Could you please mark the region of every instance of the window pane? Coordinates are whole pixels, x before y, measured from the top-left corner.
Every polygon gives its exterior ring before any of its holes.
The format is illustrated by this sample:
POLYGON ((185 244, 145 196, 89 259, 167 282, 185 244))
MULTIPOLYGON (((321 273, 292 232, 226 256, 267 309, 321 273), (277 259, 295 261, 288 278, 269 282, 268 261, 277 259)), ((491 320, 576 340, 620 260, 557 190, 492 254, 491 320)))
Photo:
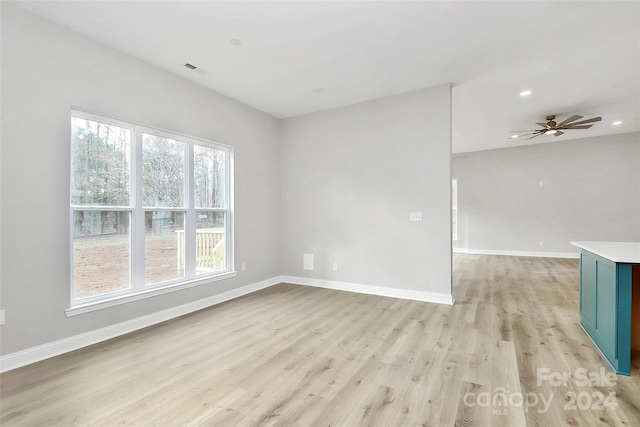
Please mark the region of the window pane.
POLYGON ((129 181, 130 147, 131 133, 130 129, 77 117, 72 117, 71 172, 71 203, 76 205, 109 206, 129 206, 129 181))
POLYGON ((225 191, 226 187, 225 177, 226 171, 226 152, 218 149, 198 145, 194 145, 194 186, 195 208, 224 208, 226 204, 226 195, 225 191))
POLYGON ((152 284, 184 277, 185 252, 184 247, 185 238, 184 233, 184 212, 152 211, 145 213, 146 230, 145 235, 145 284, 152 284))
POLYGON ((196 274, 200 275, 222 270, 226 269, 225 230, 225 212, 212 212, 200 211, 196 213, 197 217, 196 236, 196 274))
POLYGON ((74 267, 73 286, 74 300, 118 291, 130 288, 130 242, 129 231, 130 213, 115 211, 74 211, 73 256, 74 267))
POLYGON ((149 207, 184 207, 184 182, 185 144, 180 141, 142 133, 143 147, 143 205, 149 207))

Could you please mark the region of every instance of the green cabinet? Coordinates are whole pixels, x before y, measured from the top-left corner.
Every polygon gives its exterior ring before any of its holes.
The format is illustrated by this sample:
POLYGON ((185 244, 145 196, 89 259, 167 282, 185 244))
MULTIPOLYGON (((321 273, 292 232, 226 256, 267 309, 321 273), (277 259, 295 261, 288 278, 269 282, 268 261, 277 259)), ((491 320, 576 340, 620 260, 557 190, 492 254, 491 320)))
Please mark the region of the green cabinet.
POLYGON ((631 278, 632 264, 615 262, 582 249, 580 263, 580 307, 581 325, 617 373, 630 376, 631 309, 632 287, 631 278))

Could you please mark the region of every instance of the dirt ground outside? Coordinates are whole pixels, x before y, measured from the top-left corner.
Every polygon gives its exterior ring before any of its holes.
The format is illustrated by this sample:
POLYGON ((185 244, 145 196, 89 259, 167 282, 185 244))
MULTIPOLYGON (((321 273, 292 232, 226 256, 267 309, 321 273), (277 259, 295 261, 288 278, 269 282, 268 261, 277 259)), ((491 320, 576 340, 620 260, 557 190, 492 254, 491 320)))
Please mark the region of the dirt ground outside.
MULTIPOLYGON (((128 240, 128 235, 110 235, 77 239, 74 243, 74 299, 79 299, 126 289, 130 286, 128 274, 130 258, 128 240)), ((151 284, 182 277, 184 273, 183 269, 178 270, 177 255, 177 243, 175 234, 146 237, 145 258, 146 262, 145 273, 145 284, 151 284)))

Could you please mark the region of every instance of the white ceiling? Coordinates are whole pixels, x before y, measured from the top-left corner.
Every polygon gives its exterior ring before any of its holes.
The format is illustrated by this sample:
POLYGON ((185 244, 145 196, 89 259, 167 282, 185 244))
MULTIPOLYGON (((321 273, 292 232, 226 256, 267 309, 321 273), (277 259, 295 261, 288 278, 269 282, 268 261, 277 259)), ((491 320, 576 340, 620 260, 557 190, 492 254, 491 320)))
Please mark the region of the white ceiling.
POLYGON ((464 152, 618 133, 640 131, 640 2, 590 1, 547 2, 457 1, 374 2, 362 1, 271 2, 160 1, 18 1, 22 7, 80 33, 280 118, 291 117, 448 82, 453 85, 453 152, 464 152), (588 130, 567 131, 562 137, 542 136, 529 141, 508 139, 511 130, 532 129, 550 113, 563 117, 579 113, 587 118, 599 115, 604 119, 588 130), (199 67, 195 72, 182 66, 186 61, 199 67), (525 99, 518 94, 528 88, 534 93, 525 99), (613 120, 622 120, 622 126, 611 126, 613 120), (242 41, 238 47, 229 42, 233 39, 242 41))

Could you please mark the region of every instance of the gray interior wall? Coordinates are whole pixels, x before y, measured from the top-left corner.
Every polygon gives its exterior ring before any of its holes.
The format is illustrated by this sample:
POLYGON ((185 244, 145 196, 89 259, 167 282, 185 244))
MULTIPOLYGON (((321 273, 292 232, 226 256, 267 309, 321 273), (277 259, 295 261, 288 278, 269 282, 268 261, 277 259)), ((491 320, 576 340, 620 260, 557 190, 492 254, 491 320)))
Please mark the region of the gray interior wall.
POLYGON ((279 142, 280 122, 275 118, 160 69, 85 38, 3 2, 2 7, 2 92, 1 96, 2 122, 1 188, 2 200, 1 264, 2 308, 6 310, 6 324, 1 327, 1 353, 5 354, 103 327, 204 298, 279 275, 279 247, 279 142), (64 311, 69 305, 70 256, 69 243, 69 164, 70 110, 73 106, 144 124, 220 142, 232 146, 235 151, 235 245, 236 265, 244 261, 248 269, 234 278, 68 318, 64 311))
POLYGON ((450 85, 440 85, 435 87, 345 107, 284 120, 282 126, 282 271, 288 275, 395 288, 416 290, 451 295, 450 178, 450 85), (314 271, 302 270, 303 253, 314 254, 315 267, 314 271), (409 222, 409 214, 416 211, 423 212, 423 222, 409 222), (338 271, 333 271, 333 263, 338 263, 338 271))
POLYGON ((571 240, 640 241, 640 132, 532 145, 514 148, 478 152, 455 156, 452 160, 452 176, 458 179, 459 209, 467 219, 469 228, 458 231, 468 234, 460 239, 471 250, 485 250, 578 253, 578 249, 570 245, 571 240))

